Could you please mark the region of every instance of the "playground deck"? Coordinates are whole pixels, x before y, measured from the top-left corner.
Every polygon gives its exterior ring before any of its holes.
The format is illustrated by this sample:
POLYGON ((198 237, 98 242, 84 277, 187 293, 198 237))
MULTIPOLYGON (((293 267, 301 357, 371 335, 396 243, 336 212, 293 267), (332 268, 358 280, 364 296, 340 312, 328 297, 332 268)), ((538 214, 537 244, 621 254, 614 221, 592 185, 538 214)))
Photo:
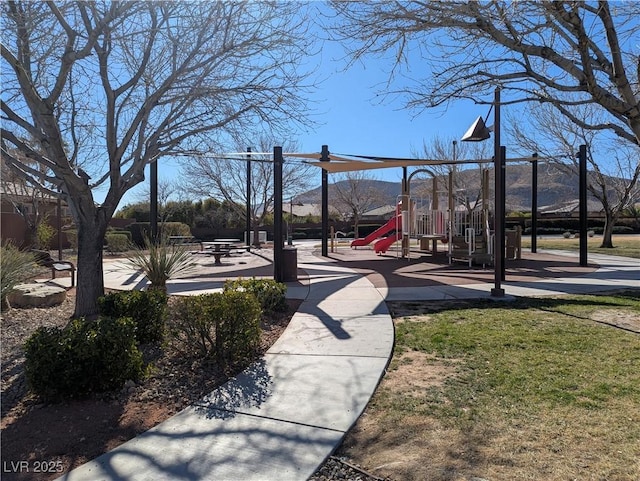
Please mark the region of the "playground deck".
MULTIPOLYGON (((439 252, 434 256, 413 249, 409 259, 398 257, 392 247, 385 255, 379 255, 369 248, 350 249, 342 247, 328 256, 365 276, 376 288, 413 287, 445 285, 456 285, 475 284, 483 282, 492 283, 494 279, 494 270, 492 266, 474 266, 470 268, 466 263, 450 263, 445 251, 439 252)), ((599 267, 591 262, 588 267, 580 267, 577 258, 545 253, 532 253, 523 251, 521 260, 505 260, 506 281, 517 282, 535 282, 547 279, 573 277, 581 276, 593 272, 599 267)))

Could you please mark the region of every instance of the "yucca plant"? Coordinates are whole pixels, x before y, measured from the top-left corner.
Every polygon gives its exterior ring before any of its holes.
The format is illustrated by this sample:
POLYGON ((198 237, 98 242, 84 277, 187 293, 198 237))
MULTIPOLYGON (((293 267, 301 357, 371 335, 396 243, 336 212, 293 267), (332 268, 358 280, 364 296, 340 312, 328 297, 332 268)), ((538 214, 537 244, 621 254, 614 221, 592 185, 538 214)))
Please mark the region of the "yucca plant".
POLYGON ((126 257, 135 267, 142 271, 151 284, 150 289, 157 289, 166 292, 166 282, 170 279, 183 274, 187 274, 193 271, 196 265, 192 260, 192 256, 188 249, 175 245, 169 244, 166 237, 161 237, 158 242, 152 242, 148 237, 144 237, 144 249, 137 248, 126 257))
POLYGON ((9 242, 0 246, 0 308, 5 309, 8 307, 7 296, 14 288, 16 285, 32 276, 36 268, 35 259, 33 254, 21 250, 9 242))

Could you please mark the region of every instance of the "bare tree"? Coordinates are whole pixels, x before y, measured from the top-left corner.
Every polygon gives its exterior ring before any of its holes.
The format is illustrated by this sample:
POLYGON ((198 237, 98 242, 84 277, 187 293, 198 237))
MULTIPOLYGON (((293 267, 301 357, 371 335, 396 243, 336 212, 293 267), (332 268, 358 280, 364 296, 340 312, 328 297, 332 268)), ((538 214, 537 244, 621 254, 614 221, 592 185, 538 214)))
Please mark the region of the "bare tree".
POLYGON ((488 104, 493 100, 488 95, 497 85, 503 89, 503 103, 534 102, 550 105, 584 130, 607 131, 632 144, 640 145, 640 121, 639 86, 640 62, 637 50, 637 41, 640 28, 640 2, 572 1, 494 1, 468 2, 449 1, 331 2, 336 12, 335 38, 343 40, 354 62, 368 55, 393 56, 391 75, 404 74, 403 69, 412 70, 410 60, 418 58, 423 76, 402 89, 410 107, 425 108, 439 106, 456 99, 465 98, 488 104), (579 106, 592 104, 603 113, 593 122, 580 116, 579 106))
POLYGON ((47 189, 46 182, 58 186, 78 226, 77 292, 74 316, 91 316, 97 313, 97 298, 103 294, 102 245, 107 226, 124 193, 144 179, 144 167, 159 158, 187 151, 198 152, 242 132, 268 128, 282 129, 294 119, 306 123, 303 96, 306 74, 300 74, 301 58, 309 52, 304 5, 284 2, 52 2, 10 1, 2 3, 2 154, 12 171, 55 196, 58 190, 47 189), (107 187, 106 197, 102 203, 95 202, 94 189, 107 187), (16 152, 45 168, 45 183, 40 180, 41 169, 34 168, 16 152))
POLYGON ((354 233, 356 238, 359 236, 358 231, 361 218, 365 212, 380 205, 384 198, 383 194, 375 187, 374 182, 378 179, 369 171, 361 171, 350 171, 342 174, 338 174, 331 186, 332 193, 336 197, 331 202, 333 208, 340 212, 349 213, 351 218, 354 223, 354 233))
MULTIPOLYGON (((619 216, 637 201, 640 191, 640 147, 606 135, 599 131, 587 130, 577 125, 547 105, 531 105, 528 112, 532 128, 527 130, 522 129, 517 121, 509 122, 509 129, 514 140, 521 148, 537 152, 555 167, 577 179, 578 173, 578 162, 576 154, 581 143, 587 145, 587 160, 589 168, 587 179, 587 189, 602 204, 605 218, 601 248, 613 248, 613 229, 619 216), (605 165, 609 170, 605 172, 605 165)), ((600 113, 591 106, 584 106, 580 116, 595 124, 600 113)))
MULTIPOLYGON (((242 218, 246 218, 247 191, 247 178, 246 159, 238 158, 213 158, 209 156, 199 156, 182 166, 182 190, 194 196, 215 198, 225 200, 238 209, 237 215, 242 218)), ((260 153, 270 152, 274 145, 283 143, 274 141, 271 137, 261 136, 258 147, 252 149, 255 153, 251 154, 251 180, 250 207, 251 222, 254 238, 258 239, 257 233, 259 226, 264 224, 266 218, 273 211, 274 201, 274 175, 272 155, 260 153)), ((313 167, 290 158, 285 158, 283 166, 283 195, 291 199, 308 188, 312 179, 311 174, 316 173, 313 167)), ((297 148, 294 142, 286 142, 282 145, 284 152, 295 152, 297 148)))

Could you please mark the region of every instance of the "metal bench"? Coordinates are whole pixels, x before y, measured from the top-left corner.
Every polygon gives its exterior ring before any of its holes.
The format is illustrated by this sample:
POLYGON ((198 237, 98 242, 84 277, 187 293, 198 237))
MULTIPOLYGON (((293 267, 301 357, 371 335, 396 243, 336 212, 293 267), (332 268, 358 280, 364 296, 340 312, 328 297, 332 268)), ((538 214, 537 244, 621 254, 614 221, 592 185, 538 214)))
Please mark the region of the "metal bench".
POLYGON ((55 279, 57 272, 69 271, 71 276, 71 287, 75 287, 75 273, 76 269, 74 264, 68 261, 57 261, 53 259, 47 251, 32 249, 31 252, 34 256, 35 261, 39 266, 51 268, 52 278, 55 279))

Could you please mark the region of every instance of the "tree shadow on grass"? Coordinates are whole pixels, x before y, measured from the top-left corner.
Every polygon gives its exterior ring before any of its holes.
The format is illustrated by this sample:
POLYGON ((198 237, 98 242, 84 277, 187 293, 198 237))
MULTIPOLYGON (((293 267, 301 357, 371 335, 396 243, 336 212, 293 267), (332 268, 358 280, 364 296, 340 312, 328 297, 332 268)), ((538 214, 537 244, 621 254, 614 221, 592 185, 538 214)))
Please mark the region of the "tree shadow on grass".
POLYGON ((521 297, 509 302, 497 302, 492 299, 463 299, 436 301, 390 302, 390 311, 399 312, 393 305, 408 307, 411 311, 410 315, 428 314, 446 311, 473 309, 484 310, 494 309, 513 310, 519 310, 536 309, 564 315, 572 318, 596 322, 630 332, 640 333, 640 331, 604 321, 581 315, 573 311, 574 306, 584 309, 626 309, 633 310, 638 308, 632 305, 640 302, 640 289, 631 288, 612 292, 602 292, 587 294, 575 294, 550 297, 521 297))

